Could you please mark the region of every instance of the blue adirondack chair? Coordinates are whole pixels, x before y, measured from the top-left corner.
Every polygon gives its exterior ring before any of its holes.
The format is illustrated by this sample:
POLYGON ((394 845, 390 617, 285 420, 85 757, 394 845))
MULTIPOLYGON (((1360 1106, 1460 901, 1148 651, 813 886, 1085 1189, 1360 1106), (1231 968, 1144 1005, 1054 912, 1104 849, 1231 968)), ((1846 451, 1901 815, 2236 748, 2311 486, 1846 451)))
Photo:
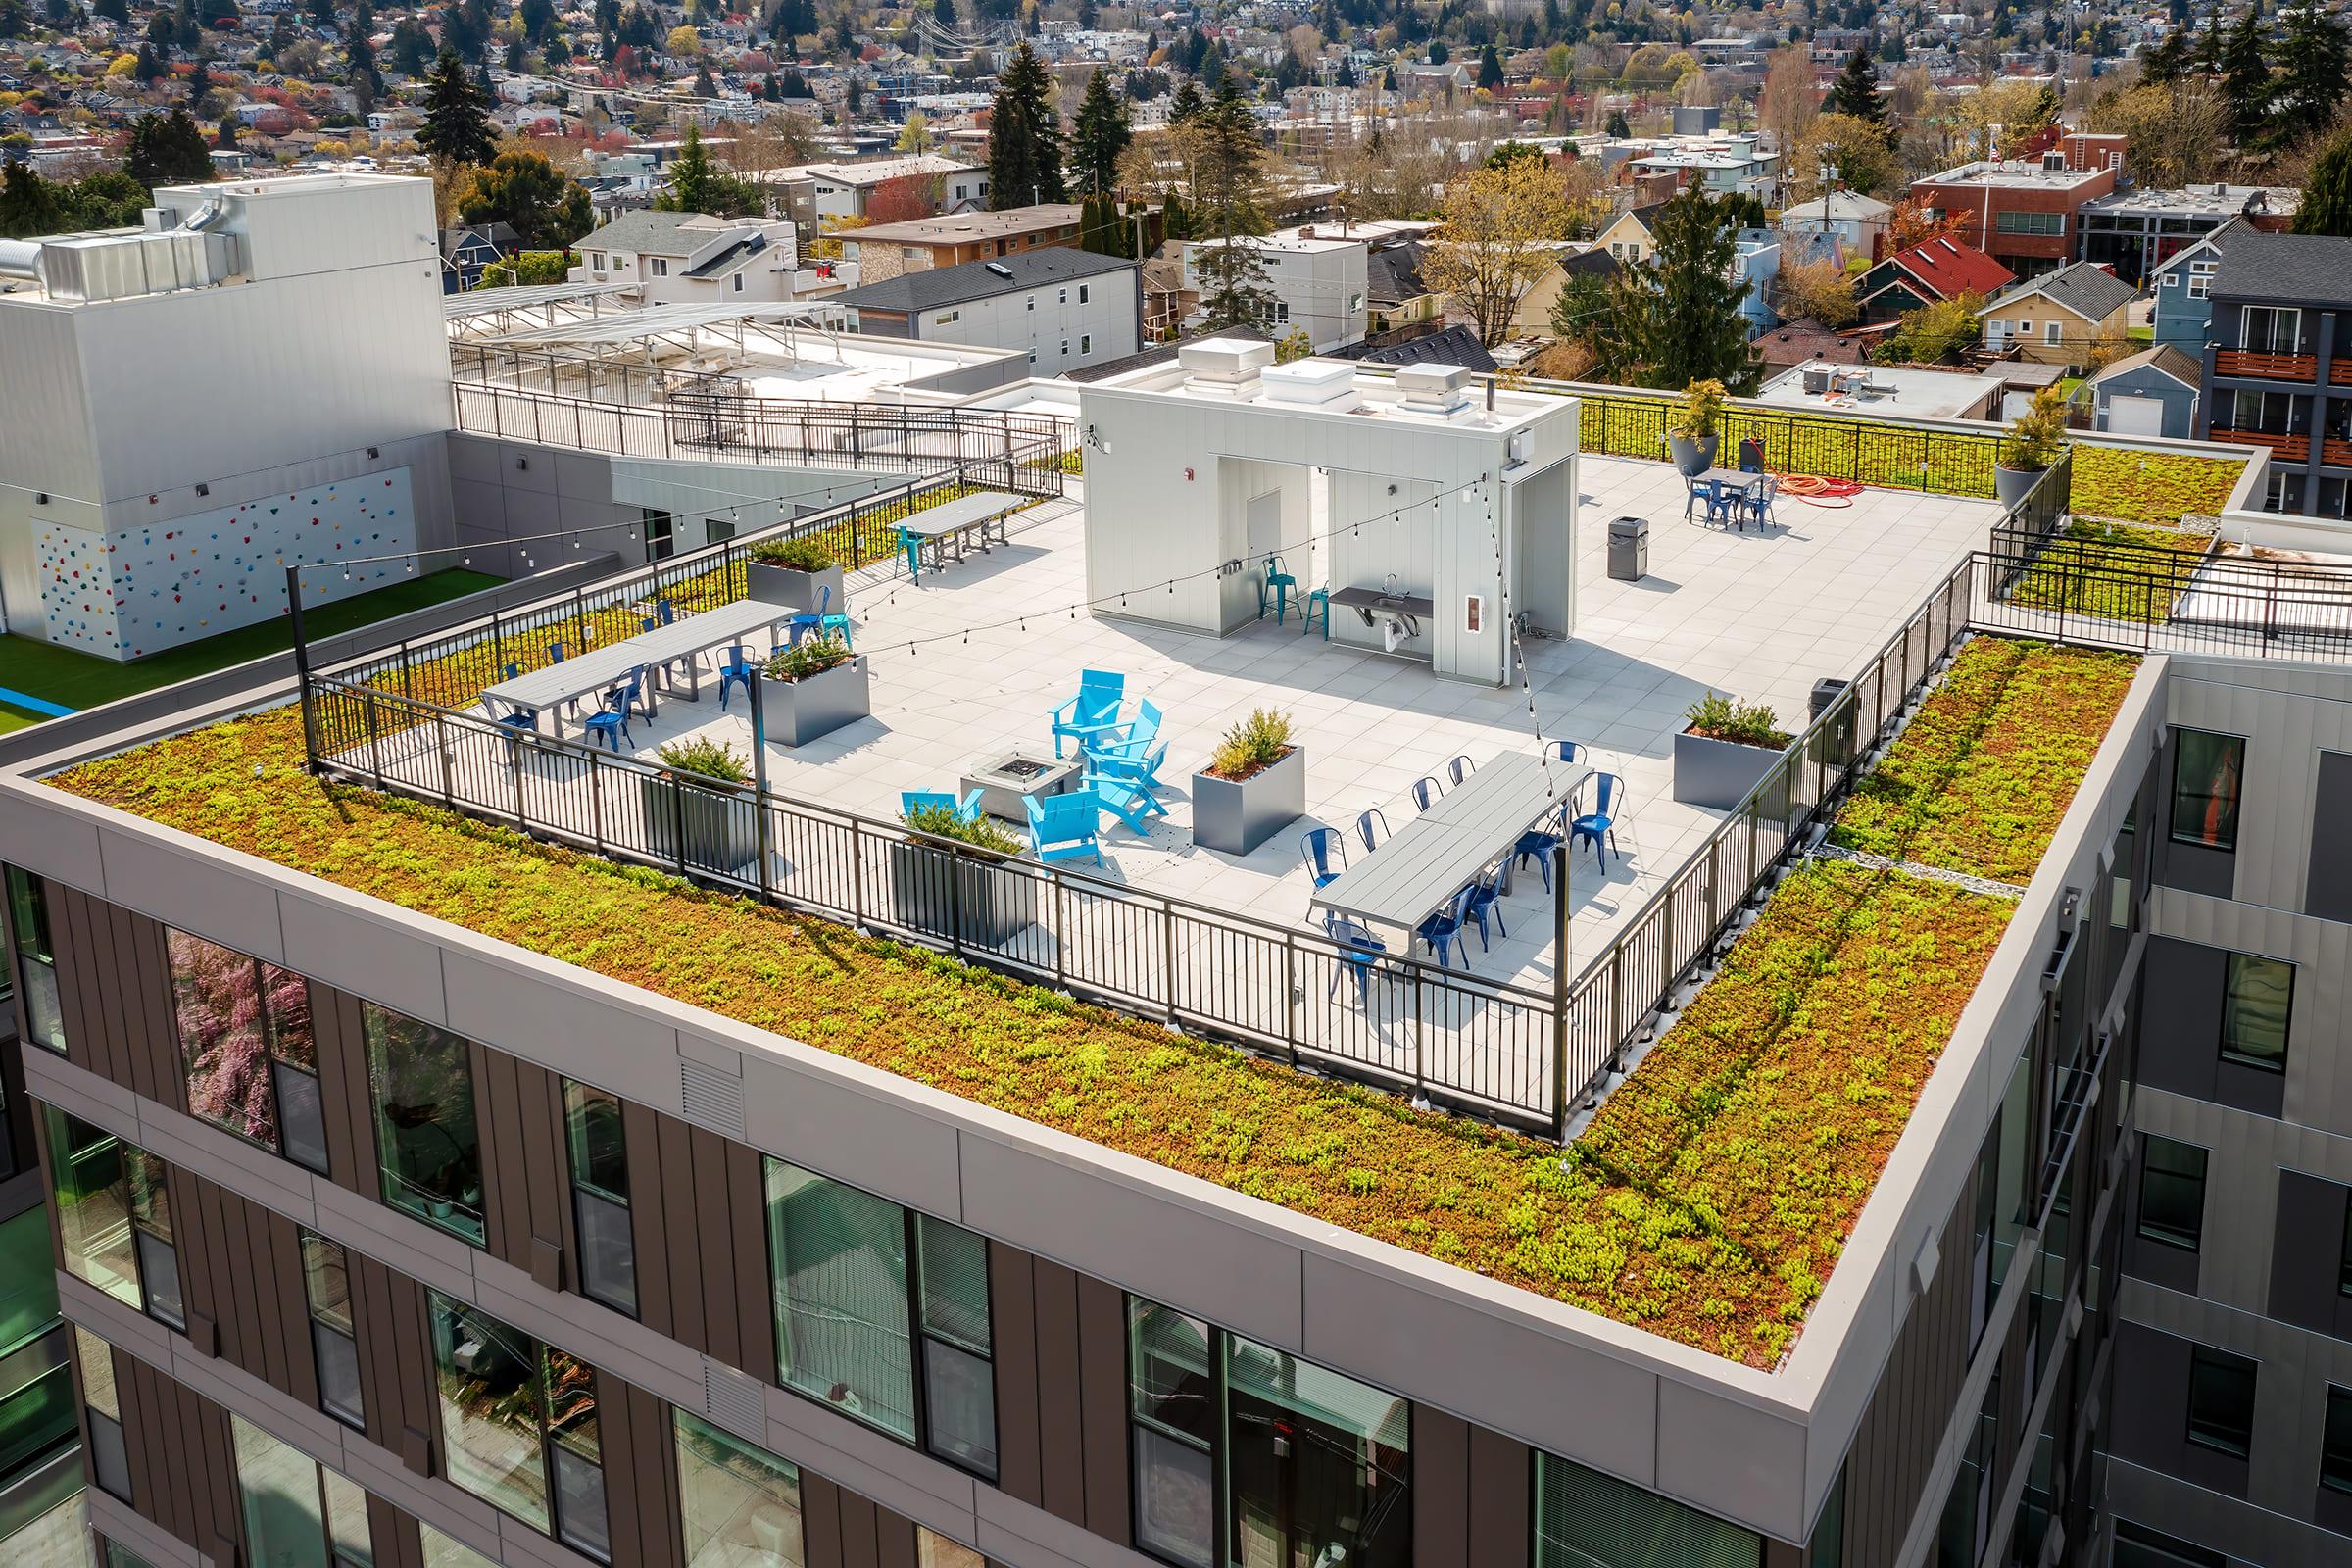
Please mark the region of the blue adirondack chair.
POLYGON ((1357 922, 1328 913, 1325 924, 1328 934, 1341 949, 1327 990, 1327 997, 1336 991, 1343 972, 1351 973, 1358 990, 1360 1005, 1368 1008, 1370 985, 1379 957, 1386 953, 1386 946, 1368 928, 1357 922))
POLYGON ((1101 798, 1093 789, 1085 788, 1046 797, 1028 796, 1023 798, 1035 852, 1041 862, 1049 863, 1085 857, 1093 858, 1099 867, 1102 862, 1099 842, 1101 798))
POLYGON ((1463 927, 1472 919, 1469 908, 1476 892, 1475 886, 1466 886, 1457 892, 1442 909, 1424 919, 1415 931, 1416 937, 1432 949, 1442 968, 1449 967, 1450 949, 1459 941, 1463 927))
POLYGON ((1575 816, 1568 824, 1573 840, 1579 843, 1590 841, 1593 846, 1602 870, 1606 872, 1607 850, 1616 848, 1613 829, 1614 818, 1622 810, 1623 780, 1612 772, 1595 775, 1598 791, 1593 811, 1575 816))
POLYGON ((910 817, 919 810, 938 809, 953 812, 959 821, 976 822, 981 814, 982 791, 976 787, 959 801, 953 793, 945 791, 902 791, 902 817, 910 817))
POLYGON ((1123 674, 1089 669, 1083 671, 1078 695, 1052 710, 1051 715, 1056 759, 1062 758, 1064 738, 1077 739, 1083 748, 1090 737, 1123 728, 1118 716, 1124 691, 1123 674))
POLYGON ((1348 868, 1344 837, 1338 828, 1319 827, 1304 834, 1301 839, 1301 855, 1317 892, 1339 878, 1348 868))
POLYGON ((1089 753, 1099 756, 1139 756, 1151 750, 1159 737, 1165 716, 1154 703, 1147 700, 1140 705, 1137 717, 1107 728, 1084 740, 1083 745, 1089 753))
POLYGON ((1150 816, 1167 814, 1166 809, 1145 786, 1132 780, 1090 770, 1084 777, 1084 787, 1097 796, 1102 808, 1111 812, 1124 824, 1140 835, 1148 835, 1150 816))

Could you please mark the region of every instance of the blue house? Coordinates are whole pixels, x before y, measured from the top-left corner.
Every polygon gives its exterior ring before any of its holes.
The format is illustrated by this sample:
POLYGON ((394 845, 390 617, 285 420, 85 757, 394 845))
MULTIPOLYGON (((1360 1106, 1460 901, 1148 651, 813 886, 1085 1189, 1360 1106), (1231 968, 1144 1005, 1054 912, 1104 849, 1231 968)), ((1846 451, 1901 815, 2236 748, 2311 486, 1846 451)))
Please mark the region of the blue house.
POLYGON ((2210 286, 2224 246, 2232 235, 2255 231, 2243 219, 2233 218, 2152 268, 2147 281, 2153 296, 2153 342, 2200 358, 2206 346, 2211 316, 2210 286))
POLYGON ((2159 345, 2113 362, 2088 379, 2095 430, 2108 433, 2186 438, 2195 435, 2196 412, 2203 368, 2201 359, 2171 345, 2159 345))
POLYGON ((1774 229, 1740 229, 1736 240, 1732 281, 1750 284, 1740 310, 1748 322, 1748 334, 1751 339, 1780 324, 1782 318, 1769 301, 1782 264, 1782 235, 1774 229))
POLYGON ((479 285, 485 267, 503 261, 519 245, 516 235, 507 223, 496 222, 445 229, 440 236, 443 293, 461 293, 479 285))

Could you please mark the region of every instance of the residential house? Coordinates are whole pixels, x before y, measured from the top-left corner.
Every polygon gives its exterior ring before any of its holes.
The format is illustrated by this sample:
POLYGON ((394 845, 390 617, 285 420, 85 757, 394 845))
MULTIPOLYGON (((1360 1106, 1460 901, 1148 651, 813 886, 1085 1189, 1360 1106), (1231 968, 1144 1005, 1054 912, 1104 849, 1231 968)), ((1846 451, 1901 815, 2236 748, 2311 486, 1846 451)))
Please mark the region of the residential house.
POLYGON ((2080 216, 2079 258, 2111 269, 2118 276, 2136 285, 2145 282, 2160 265, 2229 222, 2270 231, 2283 231, 2299 205, 2301 192, 2289 187, 2235 186, 2220 183, 2177 189, 2127 189, 2083 203, 2080 216))
POLYGON ((1580 276, 1595 277, 1604 282, 1622 270, 1620 261, 1596 241, 1560 246, 1555 264, 1522 297, 1512 319, 1513 332, 1522 336, 1551 333, 1551 316, 1562 293, 1580 276))
MULTIPOLYGON (((1257 251, 1273 304, 1258 324, 1277 342, 1303 328, 1316 353, 1326 353, 1362 339, 1367 331, 1368 247, 1362 239, 1342 239, 1306 227, 1243 240, 1257 251)), ((1182 246, 1187 285, 1206 299, 1214 287, 1200 272, 1200 260, 1208 247, 1200 242, 1187 242, 1182 246)))
POLYGON ((1866 363, 1867 356, 1860 341, 1840 335, 1808 317, 1786 322, 1759 335, 1754 341, 1767 376, 1797 366, 1858 366, 1866 363))
POLYGON ((2088 263, 2077 263, 2037 277, 2021 280, 1990 300, 1981 314, 1984 347, 1996 356, 2013 349, 2022 357, 2043 363, 2084 367, 2101 351, 2114 352, 2128 341, 2128 310, 2137 291, 2104 269, 2088 263))
POLYGON ((519 240, 511 226, 501 221, 441 230, 440 243, 443 293, 458 293, 478 286, 485 267, 505 260, 519 249, 519 240))
POLYGON ((2263 506, 2266 510, 2341 519, 2352 513, 2352 238, 2246 232, 2229 237, 2211 282, 2211 317, 2200 390, 2199 434, 2212 440, 2261 446, 2272 453, 2263 506))
POLYGON ((833 302, 848 309, 857 331, 869 336, 1026 351, 1033 377, 1044 378, 1135 354, 1143 345, 1143 312, 1138 262, 1070 248, 1047 248, 1004 258, 907 272, 836 295, 833 302))
POLYGON ((1181 332, 1183 320, 1198 307, 1198 292, 1187 285, 1183 262, 1173 257, 1145 259, 1140 270, 1143 304, 1143 335, 1148 344, 1170 341, 1181 332))
POLYGON ((1890 222, 1893 210, 1890 204, 1855 191, 1837 189, 1813 200, 1788 207, 1782 212, 1779 225, 1785 235, 1795 236, 1810 233, 1831 233, 1848 254, 1875 260, 1890 222))
POLYGON ((2085 203, 2114 192, 2120 179, 2120 164, 2082 170, 2070 167, 2065 153, 2054 150, 2035 162, 1976 162, 1913 182, 1911 198, 1925 207, 1932 220, 1955 220, 1951 237, 1983 250, 2021 278, 2056 270, 2077 258, 2079 214, 2085 203))
POLYGON ((1371 246, 1366 259, 1368 331, 1372 336, 1441 318, 1444 312, 1444 296, 1426 285, 1420 270, 1427 252, 1424 244, 1415 239, 1371 246))
POLYGON ((1400 341, 1378 343, 1365 340, 1331 351, 1330 358, 1393 367, 1431 366, 1466 368, 1476 374, 1494 374, 1498 367, 1494 355, 1481 343, 1473 327, 1457 322, 1440 330, 1400 341))
POLYGON ((642 304, 777 302, 835 292, 848 281, 800 268, 793 223, 777 220, 649 211, 622 213, 590 233, 573 248, 579 260, 569 272, 576 281, 636 283, 642 304))
POLYGON ((919 154, 854 163, 814 163, 780 172, 780 177, 790 180, 808 179, 812 186, 811 199, 817 220, 848 218, 861 220, 875 216, 876 201, 903 203, 907 192, 919 193, 923 205, 917 213, 901 212, 894 204, 889 221, 918 216, 974 212, 986 208, 990 193, 988 170, 937 154, 919 154))
POLYGON ((1770 228, 1742 229, 1736 238, 1732 281, 1747 286, 1739 309, 1748 322, 1751 337, 1768 329, 1781 319, 1771 301, 1782 261, 1783 249, 1778 231, 1770 228))
POLYGON ((2096 431, 2185 439, 2193 436, 2202 375, 2201 360, 2171 346, 2154 346, 2111 363, 2088 378, 2096 431))
POLYGON ((845 259, 858 263, 862 282, 874 282, 906 272, 1006 257, 1041 248, 1075 245, 1080 235, 1082 211, 1078 204, 1056 203, 993 212, 957 213, 841 231, 837 236, 845 259))
POLYGON ((1655 248, 1648 222, 1663 202, 1653 202, 1630 208, 1601 231, 1594 241, 1595 246, 1623 265, 1647 260, 1653 253, 1655 248))
POLYGON ((1924 242, 1885 260, 1868 270, 1856 282, 1855 291, 1862 323, 1873 324, 1887 322, 1931 303, 1967 294, 1988 297, 2016 281, 2009 270, 1974 248, 1953 239, 1941 238, 1924 242))
POLYGON ((2220 263, 2221 249, 2232 235, 2253 231, 2244 219, 2232 219, 2176 251, 2153 268, 2146 281, 2152 298, 2153 341, 2201 358, 2206 343, 2211 315, 2210 284, 2220 263))

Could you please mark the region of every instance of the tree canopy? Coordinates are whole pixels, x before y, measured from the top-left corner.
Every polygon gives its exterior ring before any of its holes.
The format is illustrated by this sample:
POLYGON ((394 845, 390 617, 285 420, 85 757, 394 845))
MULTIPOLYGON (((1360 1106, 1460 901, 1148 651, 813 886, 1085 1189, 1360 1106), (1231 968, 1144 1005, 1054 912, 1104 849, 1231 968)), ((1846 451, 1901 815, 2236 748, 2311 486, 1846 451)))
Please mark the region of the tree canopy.
POLYGON ((150 190, 165 184, 210 181, 216 172, 205 135, 184 105, 174 107, 168 116, 143 115, 134 122, 124 157, 123 172, 150 190))
POLYGON ((423 122, 416 133, 416 144, 428 157, 457 165, 486 164, 496 155, 498 138, 488 113, 487 100, 467 74, 455 49, 443 48, 427 77, 423 99, 423 122))
POLYGON ((722 171, 711 160, 697 127, 688 126, 679 155, 668 168, 668 188, 653 203, 656 210, 727 217, 765 216, 766 210, 765 192, 758 183, 722 171))
POLYGON ((1884 97, 1878 86, 1875 66, 1867 46, 1857 46, 1821 106, 1825 112, 1849 116, 1883 127, 1886 122, 1886 111, 1884 97))
POLYGON ((594 227, 593 209, 586 189, 554 166, 545 155, 524 148, 499 152, 487 165, 475 170, 455 200, 460 218, 468 224, 504 222, 512 228, 524 248, 536 250, 561 250, 568 247, 594 227))
POLYGON ((992 207, 999 210, 1065 199, 1059 120, 1051 102, 1050 81, 1044 67, 1028 43, 1022 42, 1001 76, 990 119, 989 163, 992 207))
POLYGON ((1268 230, 1261 209, 1264 157, 1254 115, 1229 82, 1212 105, 1188 123, 1192 144, 1192 188, 1188 221, 1197 242, 1192 253, 1193 269, 1200 284, 1200 304, 1211 324, 1220 327, 1261 324, 1271 316, 1276 302, 1255 238, 1268 230))
POLYGON ((1107 74, 1099 68, 1092 75, 1076 116, 1070 145, 1071 181, 1083 190, 1098 194, 1115 192, 1117 185, 1117 165, 1132 139, 1128 110, 1124 102, 1111 91, 1107 74))

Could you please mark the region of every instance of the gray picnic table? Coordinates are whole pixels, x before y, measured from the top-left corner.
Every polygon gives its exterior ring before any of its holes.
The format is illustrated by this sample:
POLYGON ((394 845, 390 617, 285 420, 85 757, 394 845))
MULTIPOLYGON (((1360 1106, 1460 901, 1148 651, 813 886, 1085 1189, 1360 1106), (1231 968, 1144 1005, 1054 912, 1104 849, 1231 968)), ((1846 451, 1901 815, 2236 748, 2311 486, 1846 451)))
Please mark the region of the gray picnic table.
POLYGON ((947 549, 953 545, 957 562, 964 560, 967 547, 975 534, 983 550, 988 548, 989 529, 994 528, 1000 543, 1009 543, 1005 520, 1012 512, 1028 504, 1031 498, 1008 492, 981 490, 916 513, 896 525, 917 541, 918 551, 928 549, 935 571, 944 567, 947 549))
MULTIPOLYGON (((485 688, 479 698, 493 718, 504 712, 550 713, 564 704, 599 694, 622 682, 639 666, 664 667, 679 661, 686 663, 691 696, 699 698, 699 667, 694 657, 707 650, 739 642, 756 631, 776 626, 801 612, 792 607, 745 599, 699 613, 678 615, 671 623, 574 656, 485 688)), ((647 691, 648 711, 654 711, 651 687, 647 691)))
POLYGON ((1379 926, 1410 932, 1464 886, 1512 851, 1520 836, 1559 803, 1573 798, 1595 769, 1535 755, 1511 754, 1491 761, 1312 897, 1313 905, 1379 926))

